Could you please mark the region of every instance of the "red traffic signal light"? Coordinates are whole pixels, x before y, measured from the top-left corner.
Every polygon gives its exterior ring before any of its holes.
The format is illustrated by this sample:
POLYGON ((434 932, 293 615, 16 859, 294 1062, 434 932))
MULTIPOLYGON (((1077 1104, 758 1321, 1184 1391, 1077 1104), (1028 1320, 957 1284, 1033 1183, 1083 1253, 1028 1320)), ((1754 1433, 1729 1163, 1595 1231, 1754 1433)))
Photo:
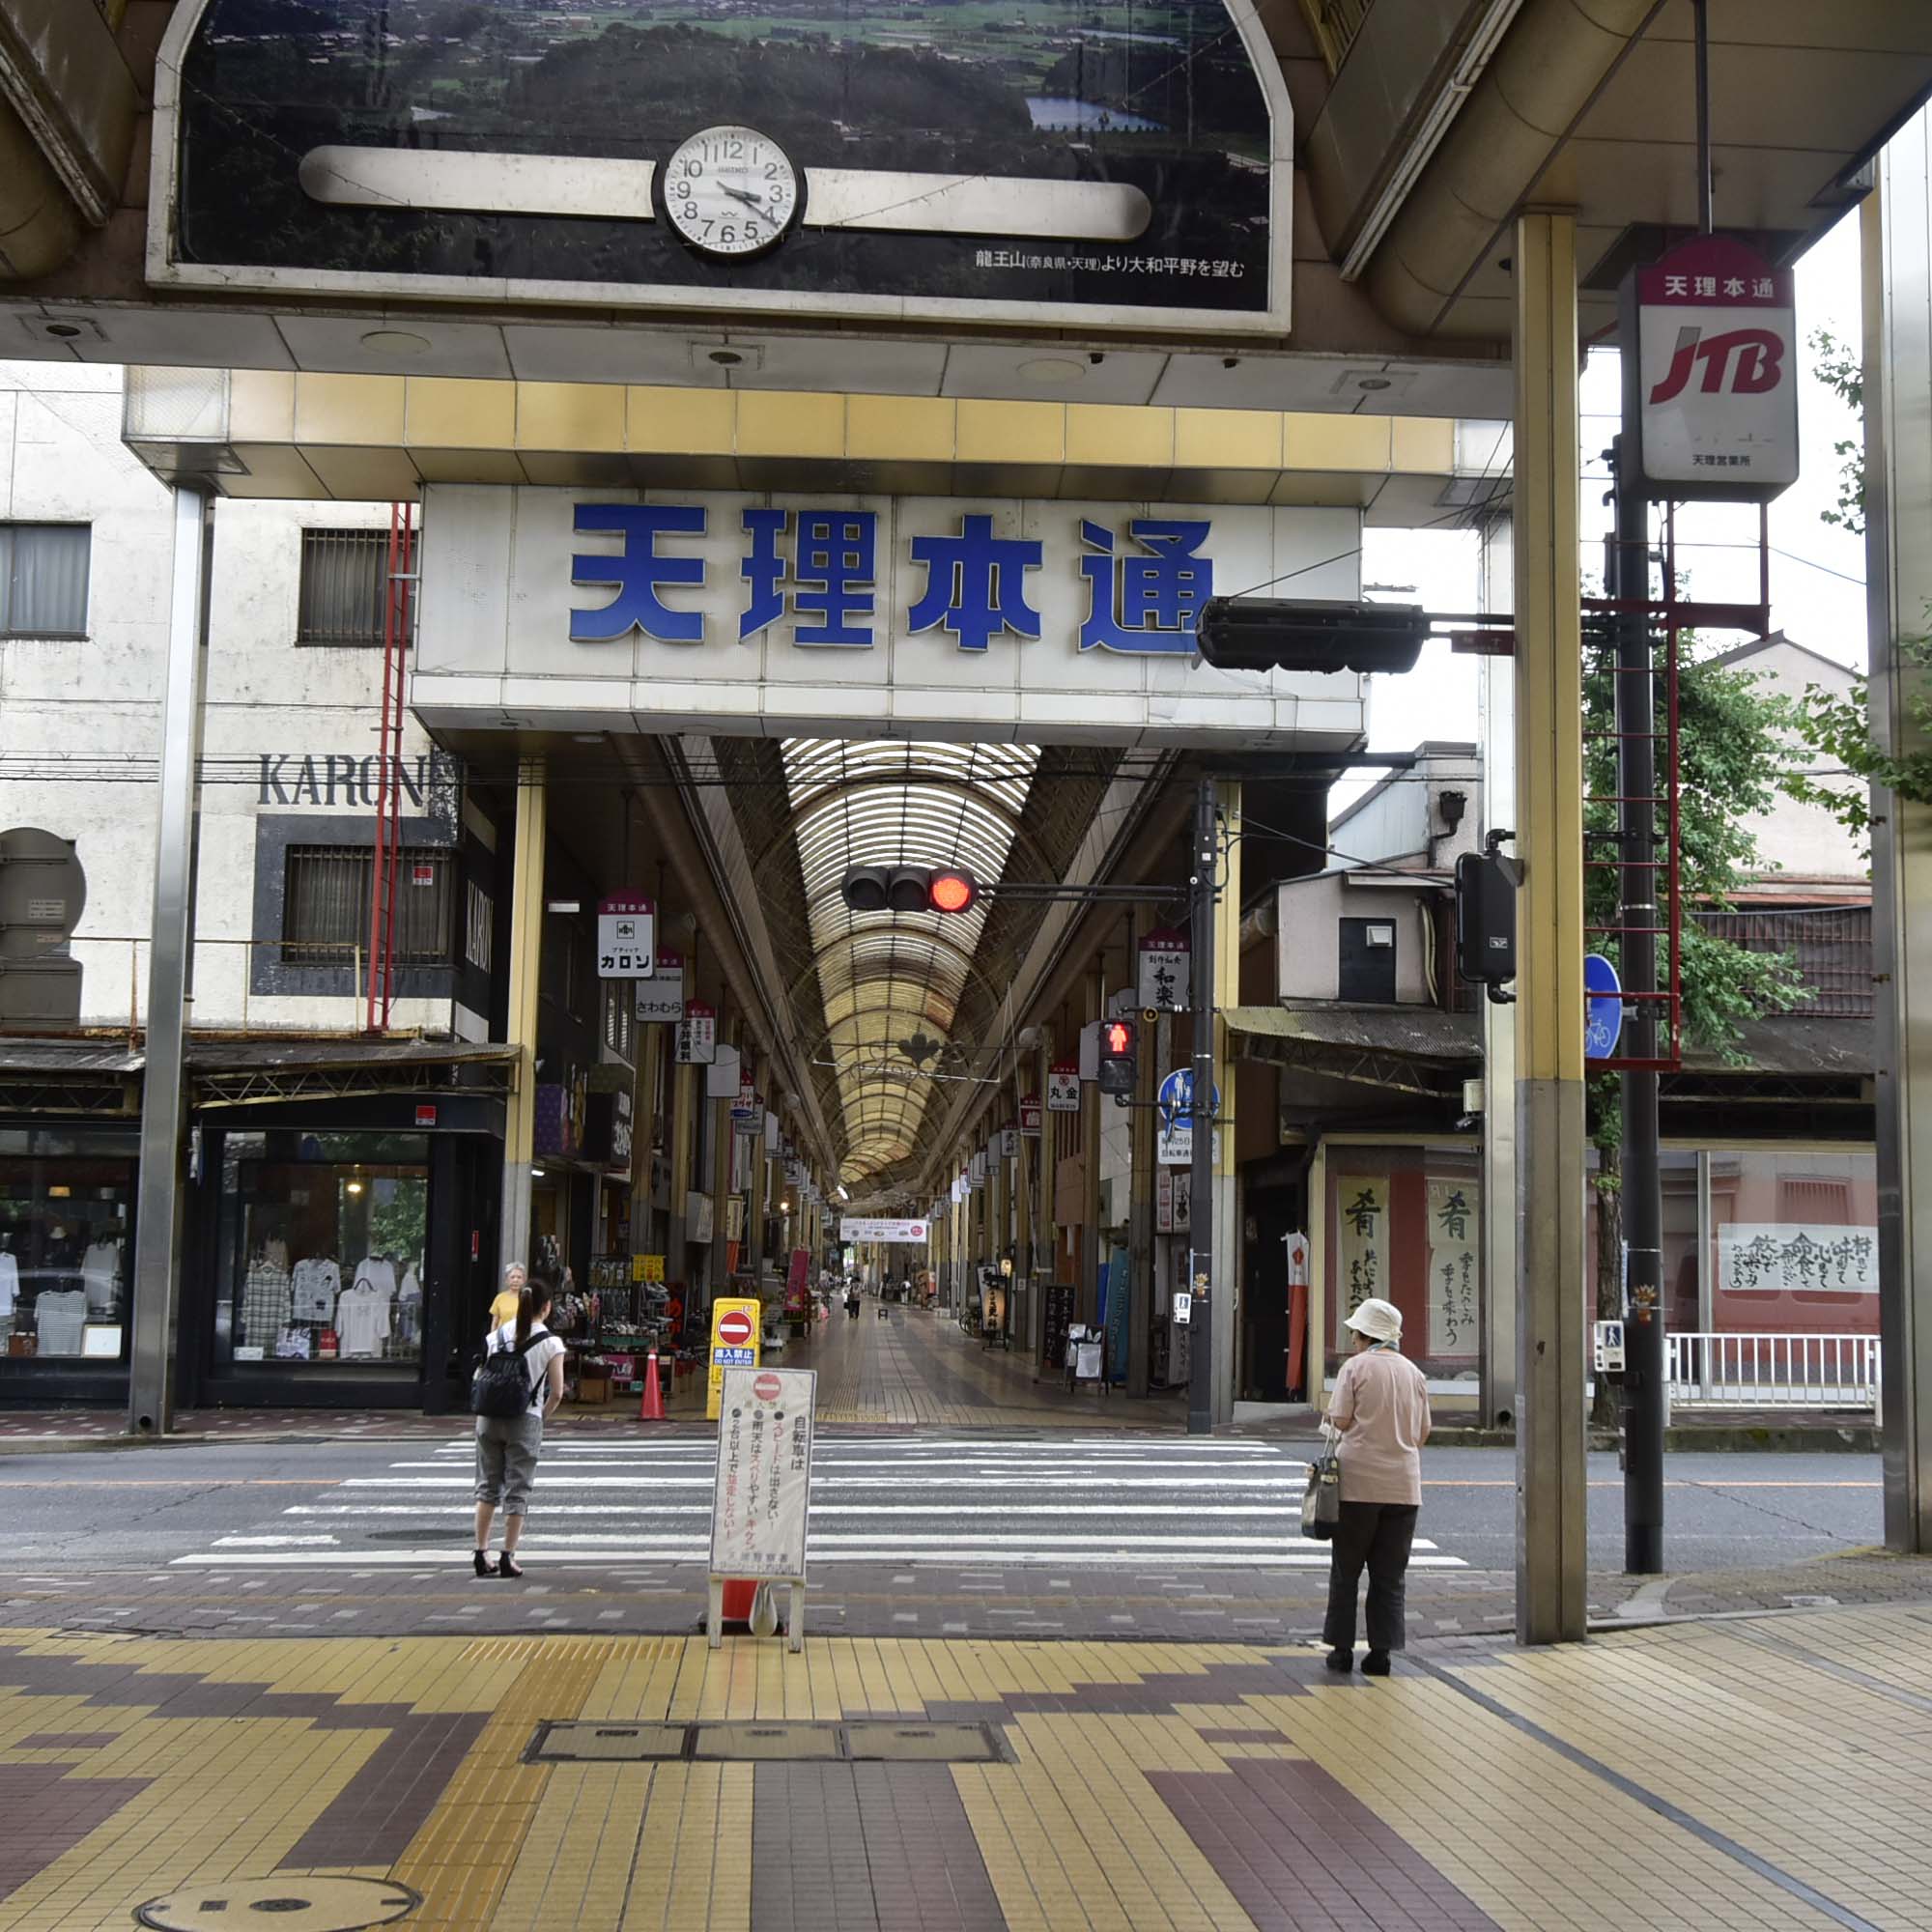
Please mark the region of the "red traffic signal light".
POLYGON ((1123 1096, 1132 1093, 1136 1080, 1137 1029, 1135 1023, 1125 1019, 1117 1018, 1101 1022, 1098 1084, 1102 1093, 1123 1096))
POLYGON ((1103 1054, 1109 1057, 1130 1056, 1134 1049, 1134 1030, 1131 1024, 1123 1020, 1115 1020, 1105 1023, 1103 1035, 1103 1054))
POLYGON ((943 867, 932 872, 928 887, 928 902, 930 910, 943 914, 961 914, 971 909, 978 897, 978 886, 972 875, 961 867, 943 867))

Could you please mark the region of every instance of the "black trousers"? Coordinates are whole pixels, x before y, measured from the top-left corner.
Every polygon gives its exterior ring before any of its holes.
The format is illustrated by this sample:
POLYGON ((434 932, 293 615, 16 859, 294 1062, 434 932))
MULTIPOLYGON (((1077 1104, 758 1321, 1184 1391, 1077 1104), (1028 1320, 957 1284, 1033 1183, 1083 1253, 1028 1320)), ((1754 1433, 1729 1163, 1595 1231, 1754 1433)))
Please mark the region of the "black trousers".
POLYGON ((1358 1585, 1365 1565, 1368 1571, 1367 1632, 1369 1649, 1385 1652, 1405 1648, 1406 1574, 1418 1515, 1418 1506, 1343 1501, 1332 1546, 1329 1598, 1322 1636, 1331 1649, 1352 1649, 1356 1634, 1358 1585))

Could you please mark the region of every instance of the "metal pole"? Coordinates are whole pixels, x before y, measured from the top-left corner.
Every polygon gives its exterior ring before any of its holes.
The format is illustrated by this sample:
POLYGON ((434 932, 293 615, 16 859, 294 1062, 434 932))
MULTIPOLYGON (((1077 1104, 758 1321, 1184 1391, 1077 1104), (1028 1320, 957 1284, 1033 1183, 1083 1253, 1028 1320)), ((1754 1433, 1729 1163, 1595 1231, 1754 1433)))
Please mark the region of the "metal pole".
POLYGON ((1710 117, 1708 0, 1692 0, 1695 64, 1697 171, 1700 234, 1711 235, 1714 227, 1714 204, 1710 117))
POLYGON ((1211 1433, 1213 1372, 1211 1284, 1215 1200, 1213 1152, 1215 885, 1218 866, 1215 784, 1205 777, 1198 781, 1191 873, 1193 1030, 1189 1234, 1192 1298, 1188 1412, 1189 1434, 1211 1433))
MULTIPOLYGON (((1626 1253, 1626 1358, 1624 1414, 1626 1571, 1653 1575, 1662 1569, 1664 1371, 1658 1078, 1655 1071, 1626 1071, 1622 1076, 1622 1220, 1626 1253)), ((1615 676, 1618 768, 1620 973, 1629 995, 1620 1052, 1630 1059, 1656 1060, 1657 992, 1658 851, 1655 834, 1657 777, 1653 659, 1648 612, 1626 611, 1619 619, 1615 676)), ((1629 434, 1614 440, 1616 596, 1623 602, 1649 601, 1648 503, 1629 434)))
POLYGON ((180 1293, 187 1107, 185 1050, 191 998, 197 825, 197 774, 202 738, 209 548, 212 535, 208 498, 198 491, 179 487, 174 493, 172 582, 159 768, 159 800, 149 964, 146 1050, 134 1244, 128 1429, 133 1435, 165 1434, 172 1424, 176 1331, 180 1293))

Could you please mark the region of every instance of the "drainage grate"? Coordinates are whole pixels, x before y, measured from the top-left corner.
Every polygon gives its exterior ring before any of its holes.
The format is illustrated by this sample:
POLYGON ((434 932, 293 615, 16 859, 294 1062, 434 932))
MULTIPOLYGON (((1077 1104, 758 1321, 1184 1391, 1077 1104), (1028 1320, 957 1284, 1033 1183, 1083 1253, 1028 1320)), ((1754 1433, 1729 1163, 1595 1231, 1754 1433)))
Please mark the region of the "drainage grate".
POLYGON ((659 1723, 614 1724, 582 1720, 550 1720, 540 1724, 524 1755, 524 1762, 661 1762, 692 1759, 718 1762, 867 1762, 1003 1763, 1014 1761, 998 1729, 984 1723, 871 1720, 847 1723, 732 1721, 682 1725, 659 1723))

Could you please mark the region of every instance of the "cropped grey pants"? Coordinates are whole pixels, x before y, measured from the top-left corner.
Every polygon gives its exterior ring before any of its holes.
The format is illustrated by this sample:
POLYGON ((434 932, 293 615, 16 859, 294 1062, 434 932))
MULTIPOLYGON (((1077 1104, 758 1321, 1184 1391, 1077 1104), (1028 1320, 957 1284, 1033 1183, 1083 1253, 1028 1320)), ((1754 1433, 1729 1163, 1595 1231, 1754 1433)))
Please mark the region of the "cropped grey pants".
POLYGON ((507 1516, 526 1515, 541 1446, 544 1418, 535 1408, 515 1418, 476 1417, 476 1502, 499 1505, 507 1516))

